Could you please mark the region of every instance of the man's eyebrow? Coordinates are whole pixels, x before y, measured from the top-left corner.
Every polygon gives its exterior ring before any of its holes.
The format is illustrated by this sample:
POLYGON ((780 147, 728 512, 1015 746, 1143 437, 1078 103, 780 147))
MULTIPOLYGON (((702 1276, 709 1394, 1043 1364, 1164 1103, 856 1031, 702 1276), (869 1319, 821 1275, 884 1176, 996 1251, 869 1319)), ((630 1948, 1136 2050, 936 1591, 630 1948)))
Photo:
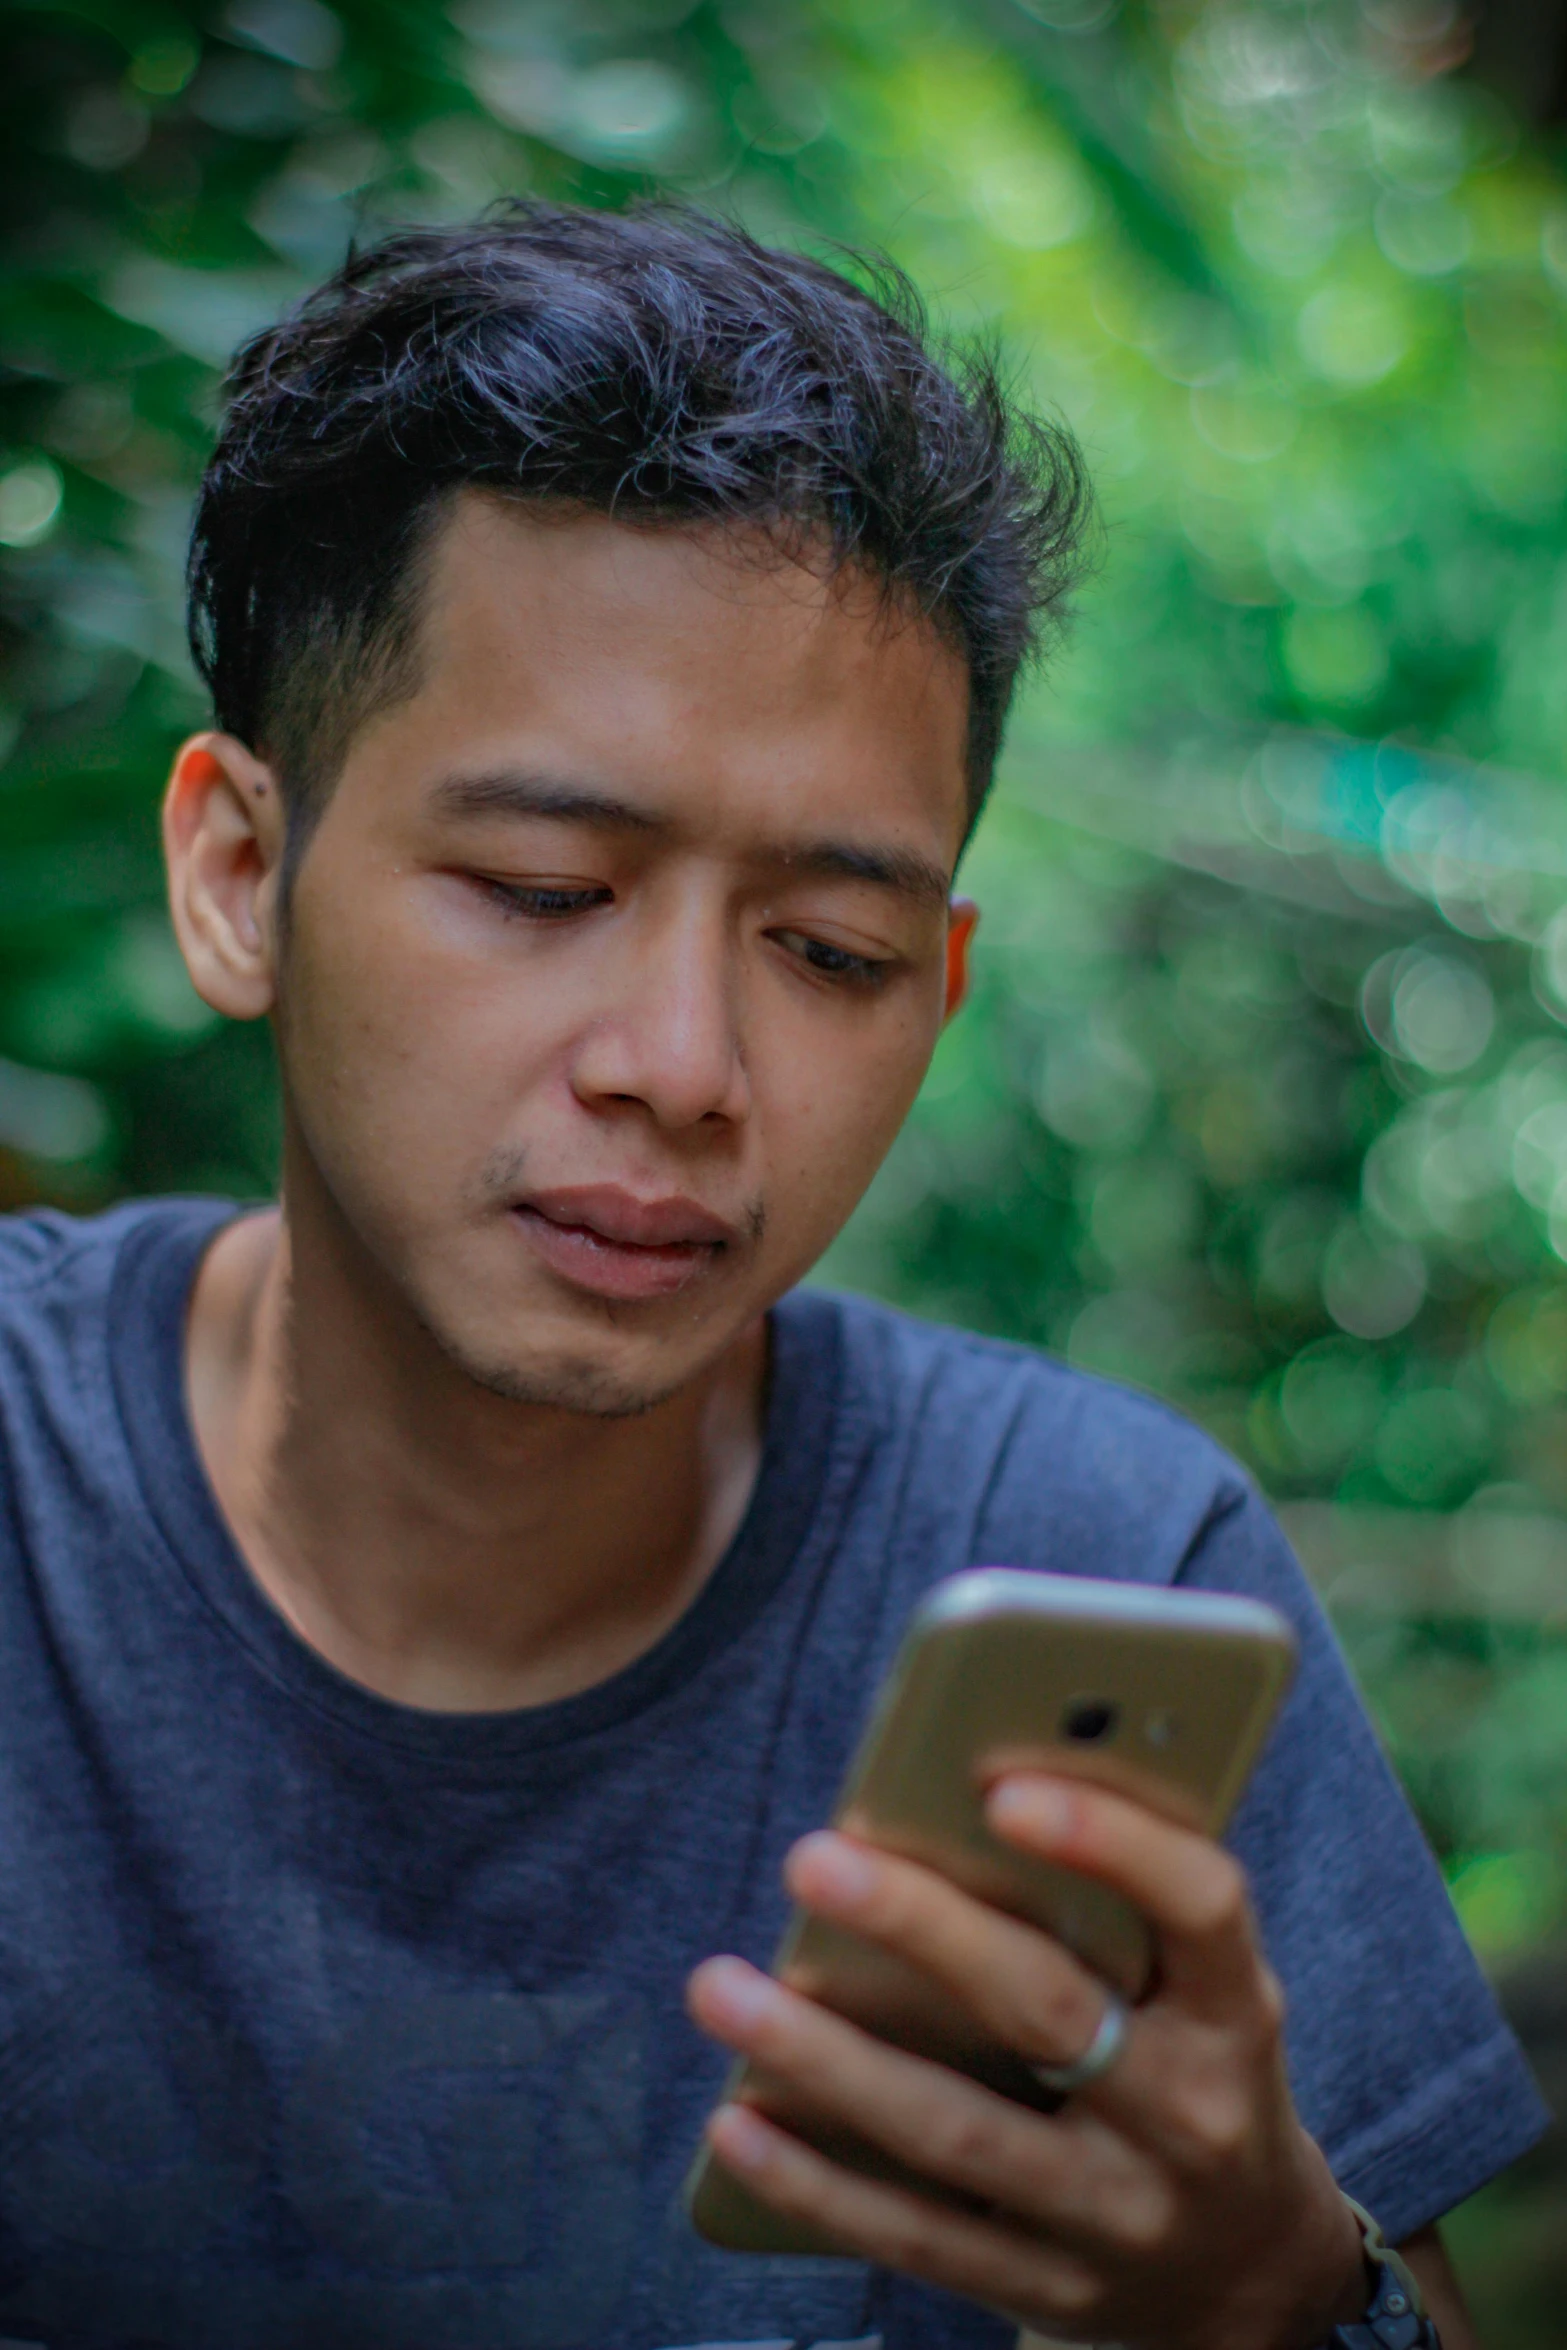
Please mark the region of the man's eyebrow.
MULTIPOLYGON (((631 830, 647 834, 669 831, 668 819, 590 785, 540 773, 504 770, 444 777, 432 795, 438 809, 453 816, 531 816, 581 824, 604 830, 631 830)), ((878 846, 824 839, 794 847, 779 847, 769 860, 791 875, 856 881, 909 897, 921 904, 945 909, 950 893, 950 878, 940 866, 914 851, 896 845, 878 846)))
POLYGON ((878 847, 834 841, 824 841, 786 852, 778 860, 792 873, 860 881, 904 895, 924 904, 946 909, 951 889, 950 878, 940 866, 916 852, 895 846, 878 847))
POLYGON ((543 774, 504 770, 447 776, 434 788, 433 799, 440 812, 457 816, 514 815, 550 818, 610 830, 660 831, 666 828, 661 817, 591 786, 543 774))

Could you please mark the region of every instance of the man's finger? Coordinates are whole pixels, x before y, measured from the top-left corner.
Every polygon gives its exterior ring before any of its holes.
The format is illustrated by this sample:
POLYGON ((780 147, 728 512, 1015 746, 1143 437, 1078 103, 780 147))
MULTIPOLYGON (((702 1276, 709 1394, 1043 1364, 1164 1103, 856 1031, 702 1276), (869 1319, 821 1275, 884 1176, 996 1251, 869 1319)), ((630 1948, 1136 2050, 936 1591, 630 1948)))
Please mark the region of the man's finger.
POLYGON ((1015 2234, 990 2220, 970 2217, 902 2189, 852 2173, 805 2146, 749 2108, 733 2103, 720 2108, 709 2123, 708 2136, 718 2158, 770 2207, 821 2230, 848 2252, 879 2266, 926 2279, 955 2294, 1005 2313, 1024 2325, 1067 2325, 1080 2334, 1103 2295, 1094 2271, 1058 2247, 1015 2234))
POLYGON ((1154 2169, 1105 2126, 1075 2115, 1070 2126, 1040 2115, 947 2068, 884 2043, 735 1958, 706 1961, 691 1978, 690 2007, 696 2021, 797 2095, 809 2110, 849 2128, 919 2174, 1010 2212, 1024 2222, 1082 2242, 1119 2246, 1157 2227, 1166 2199, 1154 2169))
POLYGON ((1244 1871, 1215 1841, 1163 1818, 1141 1804, 1079 1781, 1016 1771, 997 1781, 987 1798, 986 1817, 994 1833, 1016 1847, 1080 1872, 1119 1891, 1150 1920, 1159 1938, 1162 1986, 1193 2012, 1228 2015, 1256 1998, 1268 1979, 1259 1961, 1244 1871))
POLYGON ((1037 2063, 1071 2063, 1089 2045, 1104 2013, 1104 1987, 1059 1944, 1035 1928, 986 1906, 929 1868, 829 1830, 802 1838, 785 1864, 788 1887, 800 1903, 911 1963, 940 1984, 1003 2045, 1037 2063))

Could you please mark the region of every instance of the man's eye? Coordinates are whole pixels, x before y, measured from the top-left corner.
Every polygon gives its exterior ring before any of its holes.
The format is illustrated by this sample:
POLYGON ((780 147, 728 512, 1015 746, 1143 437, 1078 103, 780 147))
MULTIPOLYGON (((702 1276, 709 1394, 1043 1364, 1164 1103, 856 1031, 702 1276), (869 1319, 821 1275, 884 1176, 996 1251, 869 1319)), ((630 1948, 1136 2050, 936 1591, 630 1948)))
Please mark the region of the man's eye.
POLYGON ((873 987, 882 983, 890 967, 889 960, 862 956, 824 940, 794 931, 782 931, 775 934, 786 949, 823 976, 859 986, 873 987))
POLYGON ((602 886, 533 885, 507 882, 484 876, 484 886, 508 913, 535 920, 562 920, 609 902, 613 892, 602 886))

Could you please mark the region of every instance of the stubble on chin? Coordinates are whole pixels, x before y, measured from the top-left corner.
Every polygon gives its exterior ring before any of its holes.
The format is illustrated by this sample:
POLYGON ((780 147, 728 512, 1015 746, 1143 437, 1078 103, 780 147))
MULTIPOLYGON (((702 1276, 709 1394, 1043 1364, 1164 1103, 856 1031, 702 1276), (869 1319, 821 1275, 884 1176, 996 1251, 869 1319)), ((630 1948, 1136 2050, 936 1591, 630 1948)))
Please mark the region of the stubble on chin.
POLYGON ((582 1330, 575 1345, 569 1331, 543 1331, 557 1316, 533 1310, 520 1299, 498 1328, 492 1314, 485 1329, 461 1329, 410 1284, 404 1287, 405 1301, 428 1343, 467 1383, 489 1395, 517 1405, 613 1420, 642 1416, 667 1402, 698 1377, 711 1358, 705 1349, 694 1362, 683 1344, 663 1348, 646 1337, 634 1350, 640 1360, 636 1368, 618 1366, 613 1358, 623 1352, 627 1318, 640 1310, 588 1296, 576 1300, 582 1330), (679 1369, 668 1359, 679 1356, 679 1369))
POLYGON ((687 1382, 633 1384, 593 1362, 565 1357, 549 1364, 523 1367, 503 1360, 491 1360, 449 1344, 443 1350, 461 1373, 485 1392, 517 1405, 549 1409, 607 1420, 621 1420, 643 1415, 670 1399, 687 1382))
MULTIPOLYGON (((658 1376, 658 1364, 648 1364, 641 1376, 630 1376, 585 1348, 573 1348, 568 1338, 542 1349, 508 1345, 508 1336, 493 1329, 481 1335, 458 1330, 432 1315, 415 1296, 408 1298, 409 1305, 428 1342, 465 1381, 486 1394, 517 1405, 585 1415, 608 1420, 630 1418, 647 1413, 677 1394, 695 1373, 689 1368, 676 1377, 658 1376)), ((519 1335, 526 1331, 529 1309, 519 1305, 516 1317, 519 1335)))

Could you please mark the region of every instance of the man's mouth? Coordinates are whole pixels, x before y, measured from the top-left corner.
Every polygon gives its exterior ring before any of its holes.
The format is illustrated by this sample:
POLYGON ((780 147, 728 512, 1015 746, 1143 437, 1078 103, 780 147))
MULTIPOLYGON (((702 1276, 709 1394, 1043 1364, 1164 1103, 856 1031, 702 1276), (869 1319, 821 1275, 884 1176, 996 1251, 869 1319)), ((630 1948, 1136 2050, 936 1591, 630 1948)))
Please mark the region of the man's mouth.
POLYGON ((607 1298, 637 1301, 672 1296, 709 1269, 739 1234, 737 1228, 683 1195, 645 1198, 615 1186, 598 1185, 532 1192, 513 1205, 510 1214, 549 1269, 576 1287, 607 1298))

